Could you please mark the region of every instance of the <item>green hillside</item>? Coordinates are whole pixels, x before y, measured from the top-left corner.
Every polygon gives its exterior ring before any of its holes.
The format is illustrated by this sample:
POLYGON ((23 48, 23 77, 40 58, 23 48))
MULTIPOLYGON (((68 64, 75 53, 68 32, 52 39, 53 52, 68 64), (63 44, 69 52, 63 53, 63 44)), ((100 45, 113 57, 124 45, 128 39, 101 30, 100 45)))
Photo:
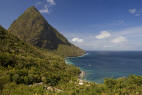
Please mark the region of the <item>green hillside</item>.
POLYGON ((35 46, 42 48, 48 49, 52 51, 57 52, 57 54, 59 54, 63 56, 79 56, 85 53, 83 50, 77 47, 72 44, 61 34, 47 22, 44 18, 36 8, 32 6, 33 7, 28 8, 17 20, 15 20, 8 30, 9 31, 13 33, 13 34, 17 36, 21 39, 29 43, 30 43, 35 46))
MULTIPOLYGON (((78 76, 80 70, 73 66, 67 65, 65 63, 63 58, 56 55, 47 51, 48 50, 39 49, 28 44, 22 41, 18 38, 5 30, 4 28, 0 26, 0 89, 8 89, 9 86, 8 85, 12 83, 17 83, 12 87, 17 87, 18 85, 23 84, 30 85, 36 83, 43 83, 49 86, 58 86, 56 85, 67 83, 78 76)), ((12 95, 10 94, 5 94, 8 95, 12 95)))

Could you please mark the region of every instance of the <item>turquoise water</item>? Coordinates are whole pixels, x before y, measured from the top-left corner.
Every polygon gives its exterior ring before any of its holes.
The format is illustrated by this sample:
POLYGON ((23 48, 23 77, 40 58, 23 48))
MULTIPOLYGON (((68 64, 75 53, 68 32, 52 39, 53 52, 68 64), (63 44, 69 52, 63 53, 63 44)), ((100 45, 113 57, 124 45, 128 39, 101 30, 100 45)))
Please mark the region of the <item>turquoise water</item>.
POLYGON ((126 77, 133 74, 140 75, 142 75, 142 51, 124 51, 118 52, 110 51, 112 52, 104 51, 88 51, 86 55, 78 57, 66 58, 66 62, 69 64, 72 64, 78 67, 86 72, 85 80, 92 81, 94 81, 98 83, 103 83, 103 79, 112 77, 110 78, 126 77))

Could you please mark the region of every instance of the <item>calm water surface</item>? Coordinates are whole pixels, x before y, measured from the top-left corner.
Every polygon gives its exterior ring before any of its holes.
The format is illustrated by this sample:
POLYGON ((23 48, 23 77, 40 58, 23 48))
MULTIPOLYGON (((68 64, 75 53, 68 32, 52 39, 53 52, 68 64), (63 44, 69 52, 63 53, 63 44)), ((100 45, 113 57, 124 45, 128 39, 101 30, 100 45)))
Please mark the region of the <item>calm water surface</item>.
POLYGON ((85 79, 90 81, 94 81, 98 83, 102 83, 104 79, 104 78, 108 78, 112 77, 115 78, 122 77, 126 77, 133 74, 140 75, 142 75, 142 51, 135 51, 127 52, 129 51, 123 52, 125 51, 118 52, 110 51, 112 52, 104 51, 88 51, 88 53, 84 56, 80 57, 68 58, 66 59, 67 63, 72 64, 79 67, 86 72, 86 74, 85 79))

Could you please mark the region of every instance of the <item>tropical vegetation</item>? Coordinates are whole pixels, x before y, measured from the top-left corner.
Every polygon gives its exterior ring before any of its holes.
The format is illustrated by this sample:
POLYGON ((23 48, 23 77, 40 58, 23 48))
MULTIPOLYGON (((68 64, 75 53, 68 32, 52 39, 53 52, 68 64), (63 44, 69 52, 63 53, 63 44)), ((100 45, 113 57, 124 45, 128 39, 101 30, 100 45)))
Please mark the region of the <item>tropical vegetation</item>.
POLYGON ((96 82, 91 82, 83 81, 83 84, 79 84, 80 80, 78 77, 80 73, 80 69, 72 65, 66 64, 64 58, 68 56, 77 56, 81 55, 85 53, 85 51, 77 47, 69 42, 66 38, 50 25, 46 21, 41 15, 35 7, 31 7, 23 13, 24 14, 17 19, 8 30, 8 31, 1 26, 0 27, 0 95, 142 95, 142 76, 132 75, 128 77, 124 77, 116 79, 110 78, 104 80, 104 83, 100 84, 94 83, 96 82))

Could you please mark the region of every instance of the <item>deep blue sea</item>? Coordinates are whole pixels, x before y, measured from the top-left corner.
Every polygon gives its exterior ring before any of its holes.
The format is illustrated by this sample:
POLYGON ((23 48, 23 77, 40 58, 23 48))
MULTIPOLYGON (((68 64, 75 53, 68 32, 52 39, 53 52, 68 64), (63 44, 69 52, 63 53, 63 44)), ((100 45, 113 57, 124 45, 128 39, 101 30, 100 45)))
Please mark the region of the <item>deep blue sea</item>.
POLYGON ((95 81, 97 83, 103 83, 105 77, 106 78, 111 78, 126 77, 133 74, 140 75, 142 75, 142 51, 88 51, 86 55, 78 57, 68 58, 66 58, 66 62, 70 64, 72 64, 78 67, 80 67, 80 69, 86 71, 85 80, 91 81, 95 81))

